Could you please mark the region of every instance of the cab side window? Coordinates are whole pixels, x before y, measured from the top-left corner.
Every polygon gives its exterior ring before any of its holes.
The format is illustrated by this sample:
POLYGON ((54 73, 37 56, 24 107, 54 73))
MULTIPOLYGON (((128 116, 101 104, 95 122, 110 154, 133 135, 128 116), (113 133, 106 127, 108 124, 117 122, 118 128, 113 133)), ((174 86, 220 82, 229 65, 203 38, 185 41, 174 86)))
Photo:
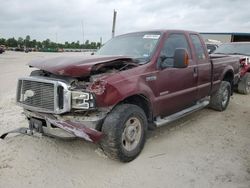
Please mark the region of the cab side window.
POLYGON ((190 36, 193 44, 195 48, 195 51, 196 57, 198 60, 202 60, 206 59, 206 57, 205 52, 199 37, 197 36, 199 35, 191 34, 190 36))
POLYGON ((161 57, 164 57, 164 59, 162 63, 161 62, 161 66, 166 67, 173 67, 173 61, 174 53, 177 48, 182 48, 187 49, 190 57, 190 49, 187 41, 185 36, 182 34, 170 34, 168 38, 165 40, 164 45, 161 51, 161 57))

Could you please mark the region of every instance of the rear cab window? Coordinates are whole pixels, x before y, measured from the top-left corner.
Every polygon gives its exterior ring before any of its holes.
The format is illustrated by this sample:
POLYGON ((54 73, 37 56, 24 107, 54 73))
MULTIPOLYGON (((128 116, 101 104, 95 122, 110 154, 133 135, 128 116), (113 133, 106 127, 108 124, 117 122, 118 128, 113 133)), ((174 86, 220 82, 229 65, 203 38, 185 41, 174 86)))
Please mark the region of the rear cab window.
POLYGON ((205 50, 198 35, 196 34, 190 34, 190 37, 192 42, 195 49, 195 55, 198 61, 199 60, 206 60, 206 55, 205 50))

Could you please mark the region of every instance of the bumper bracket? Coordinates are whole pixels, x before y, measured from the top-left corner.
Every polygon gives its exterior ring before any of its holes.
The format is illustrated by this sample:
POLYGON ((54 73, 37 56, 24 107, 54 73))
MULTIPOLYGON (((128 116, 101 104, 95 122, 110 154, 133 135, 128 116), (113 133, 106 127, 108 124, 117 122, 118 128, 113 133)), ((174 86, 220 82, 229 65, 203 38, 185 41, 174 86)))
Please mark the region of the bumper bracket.
POLYGON ((0 136, 1 139, 4 139, 8 134, 13 133, 18 133, 28 135, 30 136, 33 135, 29 128, 21 127, 22 128, 15 129, 11 131, 5 133, 0 136))

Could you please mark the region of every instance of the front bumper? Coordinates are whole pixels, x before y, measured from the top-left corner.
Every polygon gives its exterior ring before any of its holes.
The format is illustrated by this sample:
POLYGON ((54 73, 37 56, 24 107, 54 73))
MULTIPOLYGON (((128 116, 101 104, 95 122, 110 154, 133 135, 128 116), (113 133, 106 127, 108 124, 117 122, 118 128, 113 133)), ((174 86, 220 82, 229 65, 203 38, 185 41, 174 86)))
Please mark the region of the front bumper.
MULTIPOLYGON (((36 112, 24 111, 24 112, 28 119, 33 118, 39 119, 45 121, 45 126, 42 126, 42 130, 45 135, 53 136, 61 138, 72 138, 76 137, 84 139, 88 141, 96 143, 97 142, 102 138, 102 132, 100 132, 92 128, 87 127, 84 123, 70 120, 60 120, 58 119, 54 116, 50 114, 45 114, 36 112)), ((33 125, 34 128, 37 125, 33 125)))
MULTIPOLYGON (((87 126, 83 124, 85 123, 69 120, 60 120, 58 119, 54 116, 50 114, 41 113, 37 112, 33 112, 25 110, 24 113, 28 119, 29 121, 29 128, 26 132, 30 133, 30 131, 32 135, 33 131, 41 133, 49 136, 67 139, 68 138, 77 138, 75 137, 81 138, 90 142, 94 142, 95 143, 99 141, 102 137, 103 133, 87 126)), ((7 134, 12 133, 23 133, 23 131, 21 132, 17 129, 19 131, 11 131, 7 133, 3 134, 3 139, 7 134)))
MULTIPOLYGON (((73 122, 68 120, 64 121, 57 120, 48 118, 46 118, 46 123, 48 122, 53 125, 63 130, 67 133, 76 137, 85 139, 85 140, 96 143, 97 142, 101 139, 103 134, 100 132, 91 128, 86 127, 84 124, 77 122, 73 122)), ((52 134, 53 134, 52 132, 47 130, 47 133, 51 135, 52 134)), ((58 135, 55 131, 53 135, 58 136, 58 135)), ((52 129, 54 129, 53 127, 52 129)))

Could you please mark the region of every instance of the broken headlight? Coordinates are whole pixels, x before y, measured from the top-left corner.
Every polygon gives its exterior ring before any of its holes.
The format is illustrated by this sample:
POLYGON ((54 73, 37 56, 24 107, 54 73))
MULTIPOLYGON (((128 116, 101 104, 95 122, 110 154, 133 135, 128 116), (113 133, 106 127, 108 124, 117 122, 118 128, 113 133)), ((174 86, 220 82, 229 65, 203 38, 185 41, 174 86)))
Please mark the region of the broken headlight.
POLYGON ((71 99, 72 101, 72 108, 75 109, 83 110, 90 109, 94 109, 95 107, 95 102, 93 94, 86 92, 76 91, 72 91, 71 99))

